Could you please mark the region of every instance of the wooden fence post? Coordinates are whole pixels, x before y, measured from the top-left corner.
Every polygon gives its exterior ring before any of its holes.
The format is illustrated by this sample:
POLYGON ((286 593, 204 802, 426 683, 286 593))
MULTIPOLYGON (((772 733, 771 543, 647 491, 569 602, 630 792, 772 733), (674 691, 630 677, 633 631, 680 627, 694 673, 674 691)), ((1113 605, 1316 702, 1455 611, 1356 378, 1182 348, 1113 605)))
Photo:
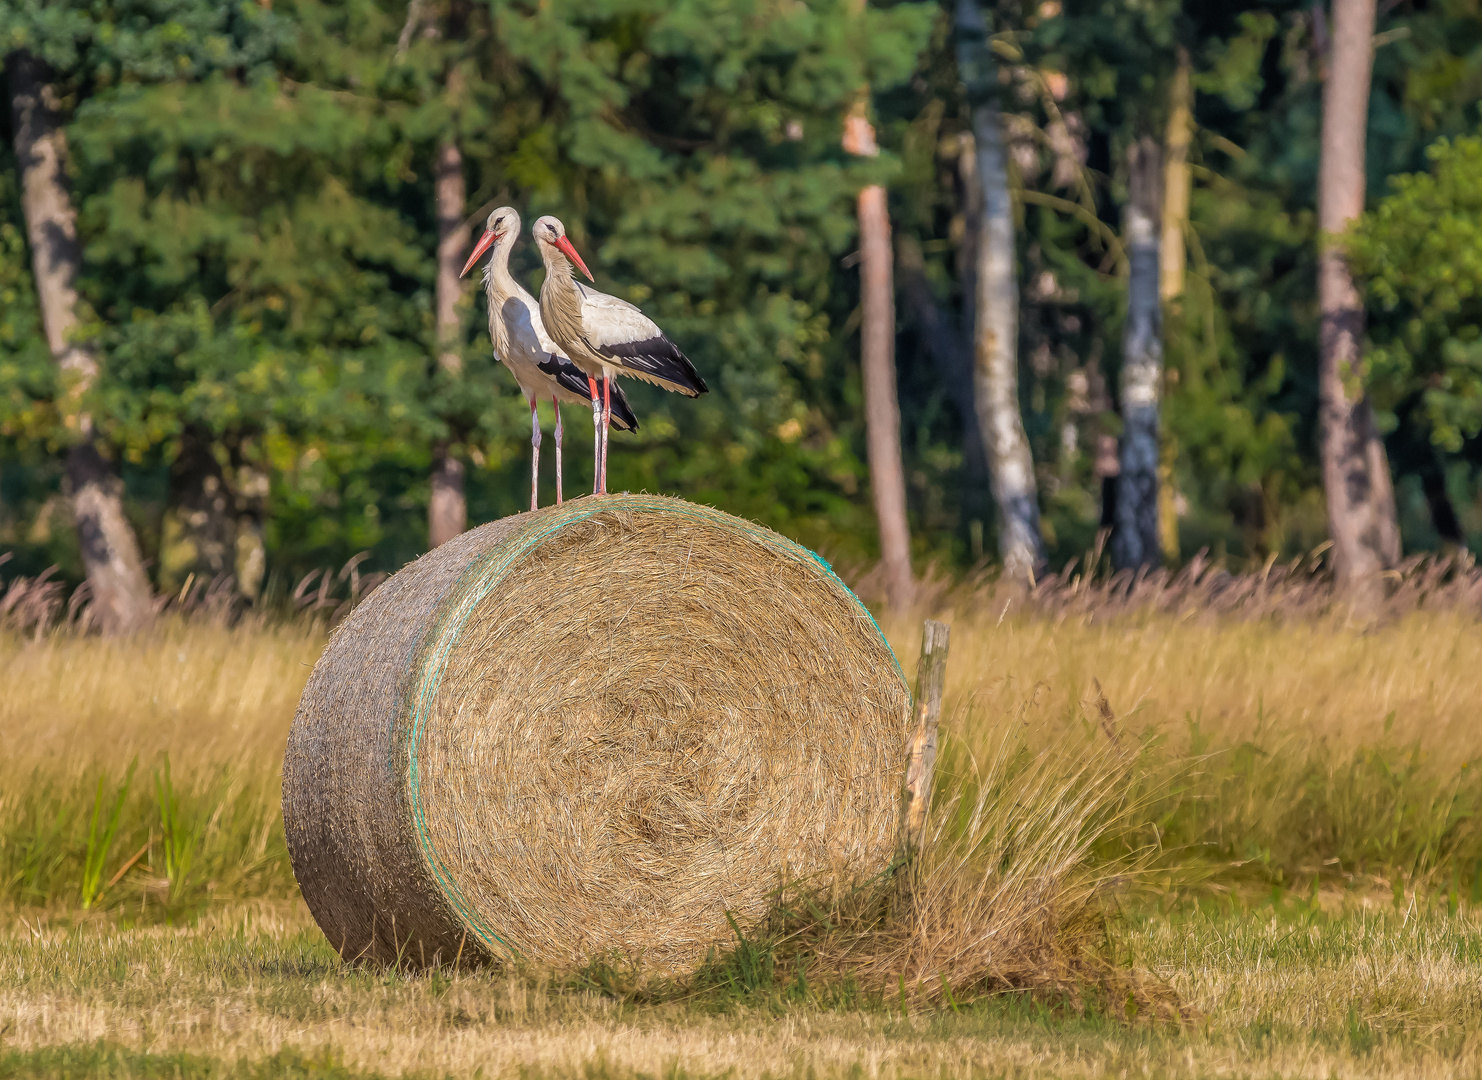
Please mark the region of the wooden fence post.
POLYGON ((928 619, 924 626, 915 697, 916 727, 911 740, 903 796, 901 835, 902 854, 909 859, 918 853, 923 843, 926 818, 938 745, 938 731, 949 646, 949 625, 928 619))

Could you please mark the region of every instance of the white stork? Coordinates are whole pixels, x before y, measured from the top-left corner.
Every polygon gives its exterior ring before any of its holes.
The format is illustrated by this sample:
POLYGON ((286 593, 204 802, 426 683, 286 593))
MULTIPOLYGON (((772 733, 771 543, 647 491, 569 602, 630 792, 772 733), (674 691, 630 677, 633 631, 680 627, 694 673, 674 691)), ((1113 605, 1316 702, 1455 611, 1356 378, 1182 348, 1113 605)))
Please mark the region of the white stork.
POLYGON ((620 375, 638 378, 693 398, 709 389, 685 354, 633 304, 582 285, 573 277, 572 262, 592 281, 592 275, 566 235, 563 223, 553 216, 543 216, 531 228, 547 271, 540 298, 541 313, 553 339, 592 381, 592 396, 596 398, 595 378, 600 375, 603 381, 603 414, 599 492, 606 493, 607 438, 611 408, 613 378, 620 375))
MULTIPOLYGON (((510 252, 521 231, 521 220, 514 208, 502 207, 490 212, 485 230, 462 271, 464 276, 490 247, 493 251, 482 277, 488 303, 489 331, 496 357, 513 373, 530 405, 532 433, 531 510, 536 510, 541 433, 536 403, 541 396, 549 396, 555 410, 557 506, 562 503, 562 439, 561 402, 592 406, 595 427, 601 410, 593 382, 560 350, 547 332, 534 298, 514 279, 509 269, 510 252)), ((622 430, 636 431, 639 424, 624 396, 618 392, 614 420, 622 430)), ((603 439, 594 443, 594 492, 597 487, 602 465, 603 439)))

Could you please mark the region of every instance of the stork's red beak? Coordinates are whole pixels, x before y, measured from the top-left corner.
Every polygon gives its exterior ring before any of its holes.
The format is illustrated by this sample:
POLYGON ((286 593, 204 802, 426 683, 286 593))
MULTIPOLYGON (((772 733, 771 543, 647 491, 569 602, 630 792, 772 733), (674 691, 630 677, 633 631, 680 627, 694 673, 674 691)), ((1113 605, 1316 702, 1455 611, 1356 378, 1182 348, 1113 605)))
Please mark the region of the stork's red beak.
POLYGON ((486 230, 472 252, 461 272, 460 277, 465 276, 480 258, 500 236, 491 230, 486 230))
POLYGON ((567 236, 560 236, 555 241, 556 245, 591 281, 595 280, 582 259, 567 236))

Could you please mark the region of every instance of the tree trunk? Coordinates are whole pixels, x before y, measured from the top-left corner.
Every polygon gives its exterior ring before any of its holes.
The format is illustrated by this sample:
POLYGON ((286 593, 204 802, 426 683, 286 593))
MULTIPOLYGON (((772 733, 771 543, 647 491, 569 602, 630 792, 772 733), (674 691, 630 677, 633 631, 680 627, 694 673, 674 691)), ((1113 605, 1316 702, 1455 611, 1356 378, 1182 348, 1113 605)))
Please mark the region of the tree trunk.
POLYGON ((7 58, 11 94, 15 152, 22 177, 22 200, 42 321, 50 350, 64 376, 63 419, 76 440, 66 458, 80 549, 92 595, 92 613, 100 628, 108 633, 125 632, 143 625, 152 615, 152 596, 135 534, 124 513, 121 484, 98 450, 92 417, 80 408, 78 399, 88 390, 100 369, 96 355, 73 339, 79 321, 75 283, 82 263, 75 216, 64 174, 65 138, 57 117, 45 65, 26 52, 16 52, 7 58))
POLYGON ((431 476, 431 495, 429 507, 429 530, 430 546, 434 548, 459 535, 466 529, 467 522, 464 492, 464 464, 448 452, 446 443, 440 443, 435 450, 434 464, 431 476))
POLYGON ((1100 498, 1100 511, 1096 547, 1097 552, 1102 551, 1115 522, 1116 493, 1120 467, 1117 436, 1106 428, 1105 417, 1115 412, 1102 366, 1103 344, 1099 338, 1092 341, 1085 365, 1087 381, 1087 406, 1089 414, 1096 419, 1094 433, 1092 465, 1094 478, 1100 498))
POLYGON ((936 368, 943 387, 948 390, 963 430, 964 473, 970 483, 980 487, 988 476, 986 455, 981 439, 973 396, 973 366, 966 342, 955 321, 944 314, 927 278, 921 246, 914 237, 903 234, 897 241, 896 269, 899 277, 899 287, 924 348, 936 368))
POLYGON ((222 468, 213 453, 209 434, 189 426, 182 435, 180 449, 170 467, 170 505, 164 517, 156 576, 162 590, 175 593, 193 576, 205 587, 221 575, 235 574, 238 522, 236 500, 222 468))
MULTIPOLYGON (((439 146, 435 166, 435 198, 439 237, 435 299, 438 364, 449 376, 459 376, 462 366, 458 347, 461 328, 460 311, 462 292, 459 274, 465 254, 467 237, 461 231, 466 197, 461 156, 458 146, 450 141, 439 146)), ((450 454, 447 442, 443 441, 435 448, 429 509, 429 542, 434 548, 465 530, 467 519, 463 464, 450 454)))
POLYGON ((976 156, 976 177, 981 190, 975 282, 974 370, 975 398, 981 436, 987 450, 993 494, 999 513, 999 545, 1007 575, 1031 583, 1046 559, 1040 529, 1033 461, 1020 410, 1017 373, 1018 297, 1014 227, 1001 120, 996 99, 996 73, 986 41, 986 25, 976 0, 960 0, 956 13, 957 61, 970 105, 976 156))
POLYGON ((915 596, 912 573, 894 353, 895 325, 891 231, 884 187, 873 184, 860 191, 858 206, 861 240, 861 301, 863 312, 861 335, 861 362, 865 402, 869 468, 879 530, 888 602, 897 609, 909 606, 915 596))
POLYGON ((267 567, 263 525, 270 488, 268 476, 245 462, 236 453, 225 468, 217 458, 210 433, 187 426, 170 470, 170 505, 164 517, 156 577, 162 590, 169 594, 182 588, 192 575, 204 587, 226 574, 232 578, 236 594, 253 601, 259 596, 267 567))
MULTIPOLYGON (((911 605, 916 587, 912 576, 894 350, 895 324, 892 239, 885 188, 870 184, 858 196, 861 268, 861 364, 866 420, 867 455, 877 519, 888 604, 898 609, 911 605)), ((868 97, 864 97, 844 122, 843 149, 860 157, 879 154, 874 132, 863 111, 868 97)))
POLYGON ((1422 490, 1430 512, 1433 526, 1444 548, 1465 548, 1466 541, 1458 516, 1446 488, 1444 468, 1438 458, 1434 467, 1421 474, 1422 490))
POLYGON ((1400 555, 1399 531, 1388 463, 1360 377, 1364 309, 1337 239, 1364 209, 1366 131, 1372 64, 1375 0, 1333 0, 1331 54, 1324 90, 1319 177, 1319 225, 1321 229, 1318 290, 1321 313, 1319 384, 1323 471, 1335 575, 1341 586, 1375 580, 1377 574, 1398 562, 1400 555))
POLYGON ((1166 302, 1181 296, 1184 292, 1186 257, 1184 232, 1189 220, 1192 175, 1188 157, 1193 134, 1191 70, 1191 61, 1187 50, 1179 49, 1179 60, 1170 94, 1170 114, 1167 128, 1163 194, 1162 235, 1159 270, 1161 299, 1166 302))
MULTIPOLYGON (((1160 298, 1175 314, 1179 326, 1183 326, 1182 311, 1186 264, 1185 232, 1189 223, 1192 177, 1188 156, 1193 134, 1191 60, 1187 49, 1180 48, 1170 96, 1170 112, 1165 143, 1160 256, 1160 298)), ((1179 557, 1179 540, 1175 470, 1177 451, 1175 440, 1164 432, 1160 453, 1159 478, 1159 530, 1161 552, 1166 559, 1175 560, 1179 557)))
POLYGON ((1123 359, 1119 389, 1123 422, 1112 547, 1113 564, 1119 570, 1155 566, 1161 563, 1159 524, 1159 403, 1162 363, 1159 258, 1161 195, 1161 148, 1156 141, 1145 135, 1129 146, 1129 197, 1125 212, 1125 231, 1129 262, 1128 306, 1123 343, 1123 359))
POLYGON ((270 487, 269 475, 252 465, 240 461, 236 464, 234 489, 237 498, 238 524, 235 546, 234 570, 239 592, 248 599, 256 601, 260 595, 266 572, 266 548, 264 523, 267 516, 270 487))

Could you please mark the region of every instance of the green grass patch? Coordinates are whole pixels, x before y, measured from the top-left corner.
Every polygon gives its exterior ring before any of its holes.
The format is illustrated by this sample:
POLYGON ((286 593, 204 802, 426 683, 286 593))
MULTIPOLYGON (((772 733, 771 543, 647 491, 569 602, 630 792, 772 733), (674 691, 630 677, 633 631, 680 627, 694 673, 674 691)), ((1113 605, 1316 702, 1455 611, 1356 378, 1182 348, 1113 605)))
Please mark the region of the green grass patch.
MULTIPOLYGON (((308 1055, 290 1048, 256 1060, 222 1060, 191 1053, 151 1054, 104 1042, 88 1044, 56 1046, 27 1051, 0 1052, 0 1080, 382 1080, 384 1073, 347 1068, 334 1054, 308 1055)), ((428 1078, 447 1074, 425 1073, 428 1078)))

